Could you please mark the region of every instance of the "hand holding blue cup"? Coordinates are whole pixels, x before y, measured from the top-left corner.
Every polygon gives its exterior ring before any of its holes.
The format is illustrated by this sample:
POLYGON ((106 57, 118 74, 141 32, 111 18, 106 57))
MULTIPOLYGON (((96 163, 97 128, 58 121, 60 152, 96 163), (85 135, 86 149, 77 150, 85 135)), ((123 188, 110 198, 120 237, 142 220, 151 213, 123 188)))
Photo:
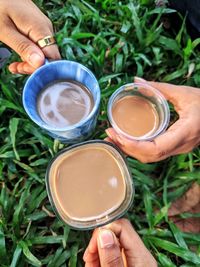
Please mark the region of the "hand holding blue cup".
POLYGON ((63 142, 68 143, 75 143, 87 139, 92 133, 96 125, 98 115, 99 111, 100 101, 100 90, 98 82, 92 72, 84 66, 79 63, 71 61, 65 60, 58 61, 48 62, 33 73, 28 79, 25 85, 23 92, 23 105, 27 113, 32 120, 52 137, 58 139, 63 142), (67 125, 63 127, 60 127, 55 125, 51 125, 42 119, 38 111, 38 97, 45 88, 56 81, 73 81, 81 84, 86 87, 92 96, 93 100, 93 106, 91 110, 88 115, 76 123, 71 125, 67 125))

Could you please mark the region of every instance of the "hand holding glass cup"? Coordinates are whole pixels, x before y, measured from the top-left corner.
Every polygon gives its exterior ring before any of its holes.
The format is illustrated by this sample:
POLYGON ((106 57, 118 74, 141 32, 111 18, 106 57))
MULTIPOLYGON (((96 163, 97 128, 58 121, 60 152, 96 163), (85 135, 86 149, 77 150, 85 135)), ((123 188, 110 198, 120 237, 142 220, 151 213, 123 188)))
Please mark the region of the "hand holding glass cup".
POLYGON ((143 141, 152 140, 166 130, 168 126, 170 117, 170 113, 168 104, 165 98, 159 91, 152 87, 146 84, 134 83, 130 83, 122 86, 113 93, 109 100, 108 105, 108 117, 111 124, 115 131, 120 135, 130 140, 136 141, 143 141))

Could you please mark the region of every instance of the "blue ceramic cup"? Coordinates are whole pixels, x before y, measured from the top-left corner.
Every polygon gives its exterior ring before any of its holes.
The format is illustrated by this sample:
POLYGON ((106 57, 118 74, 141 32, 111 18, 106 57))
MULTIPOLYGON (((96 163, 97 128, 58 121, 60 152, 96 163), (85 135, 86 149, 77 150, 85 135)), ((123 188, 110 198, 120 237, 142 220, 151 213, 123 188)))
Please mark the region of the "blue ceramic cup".
POLYGON ((79 63, 71 61, 65 60, 58 60, 60 61, 47 62, 41 67, 34 72, 28 79, 24 87, 23 94, 23 105, 25 110, 29 116, 34 122, 48 133, 51 137, 58 139, 63 142, 68 143, 75 143, 87 139, 92 133, 96 125, 98 115, 99 111, 100 101, 100 90, 98 82, 92 72, 84 66, 79 63), (94 106, 92 110, 86 118, 75 124, 64 128, 53 127, 44 122, 39 115, 37 109, 37 99, 42 89, 43 89, 50 83, 57 80, 73 80, 81 83, 88 88, 91 93, 93 97, 94 102, 94 106))

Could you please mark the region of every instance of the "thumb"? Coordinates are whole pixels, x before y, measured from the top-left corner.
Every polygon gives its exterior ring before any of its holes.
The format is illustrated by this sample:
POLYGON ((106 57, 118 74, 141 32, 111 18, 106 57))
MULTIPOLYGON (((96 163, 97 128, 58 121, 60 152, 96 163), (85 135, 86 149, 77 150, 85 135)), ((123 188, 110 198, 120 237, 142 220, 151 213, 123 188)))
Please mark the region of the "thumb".
MULTIPOLYGON (((148 81, 144 79, 139 77, 135 77, 134 80, 134 82, 142 84, 151 86, 161 92, 167 100, 174 104, 175 104, 179 101, 176 100, 179 99, 180 91, 180 86, 175 85, 167 83, 156 82, 152 81, 148 81)), ((183 93, 183 86, 181 86, 182 91, 180 92, 183 93)))
POLYGON ((15 30, 15 28, 10 27, 9 32, 9 44, 7 41, 7 37, 4 42, 8 45, 20 55, 20 57, 34 68, 38 68, 39 67, 43 64, 45 59, 44 56, 44 55, 40 48, 34 43, 19 32, 15 30))
POLYGON ((98 250, 100 262, 102 267, 122 267, 124 266, 119 244, 115 235, 111 230, 101 228, 99 231, 97 239, 98 241, 98 250))

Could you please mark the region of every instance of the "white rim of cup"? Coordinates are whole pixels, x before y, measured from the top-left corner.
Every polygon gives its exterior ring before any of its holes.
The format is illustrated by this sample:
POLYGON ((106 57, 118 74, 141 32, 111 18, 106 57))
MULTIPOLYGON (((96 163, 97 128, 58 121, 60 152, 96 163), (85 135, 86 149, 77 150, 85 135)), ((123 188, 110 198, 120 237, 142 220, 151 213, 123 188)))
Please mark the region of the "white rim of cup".
POLYGON ((108 108, 107 106, 108 114, 108 118, 113 128, 120 134, 130 140, 141 141, 149 141, 153 140, 153 139, 164 131, 165 131, 168 126, 170 118, 170 111, 169 106, 166 99, 158 90, 151 86, 147 84, 139 83, 129 83, 124 85, 123 85, 114 92, 111 96, 108 102, 108 108), (155 134, 150 135, 153 130, 142 136, 138 137, 131 136, 120 129, 115 122, 112 115, 112 107, 115 99, 118 94, 123 91, 127 87, 142 87, 142 86, 150 90, 156 95, 158 96, 161 101, 162 105, 163 103, 165 117, 163 122, 159 127, 154 133, 155 134))
POLYGON ((72 130, 82 125, 88 121, 94 114, 98 109, 99 107, 101 96, 99 84, 95 76, 88 68, 81 64, 77 62, 68 60, 57 60, 55 61, 47 63, 49 64, 44 65, 37 69, 34 73, 34 75, 41 71, 41 70, 46 68, 51 64, 57 64, 58 62, 67 63, 71 63, 79 66, 92 76, 92 78, 96 81, 99 92, 97 94, 97 98, 95 102, 95 104, 92 110, 86 118, 71 126, 63 128, 59 128, 49 127, 41 118, 41 121, 45 124, 39 123, 38 122, 38 121, 34 119, 30 113, 24 100, 25 98, 25 93, 27 85, 34 77, 31 75, 27 80, 24 87, 22 96, 22 100, 24 108, 26 112, 31 119, 33 121, 39 126, 44 129, 50 131, 62 132, 65 131, 72 130))

